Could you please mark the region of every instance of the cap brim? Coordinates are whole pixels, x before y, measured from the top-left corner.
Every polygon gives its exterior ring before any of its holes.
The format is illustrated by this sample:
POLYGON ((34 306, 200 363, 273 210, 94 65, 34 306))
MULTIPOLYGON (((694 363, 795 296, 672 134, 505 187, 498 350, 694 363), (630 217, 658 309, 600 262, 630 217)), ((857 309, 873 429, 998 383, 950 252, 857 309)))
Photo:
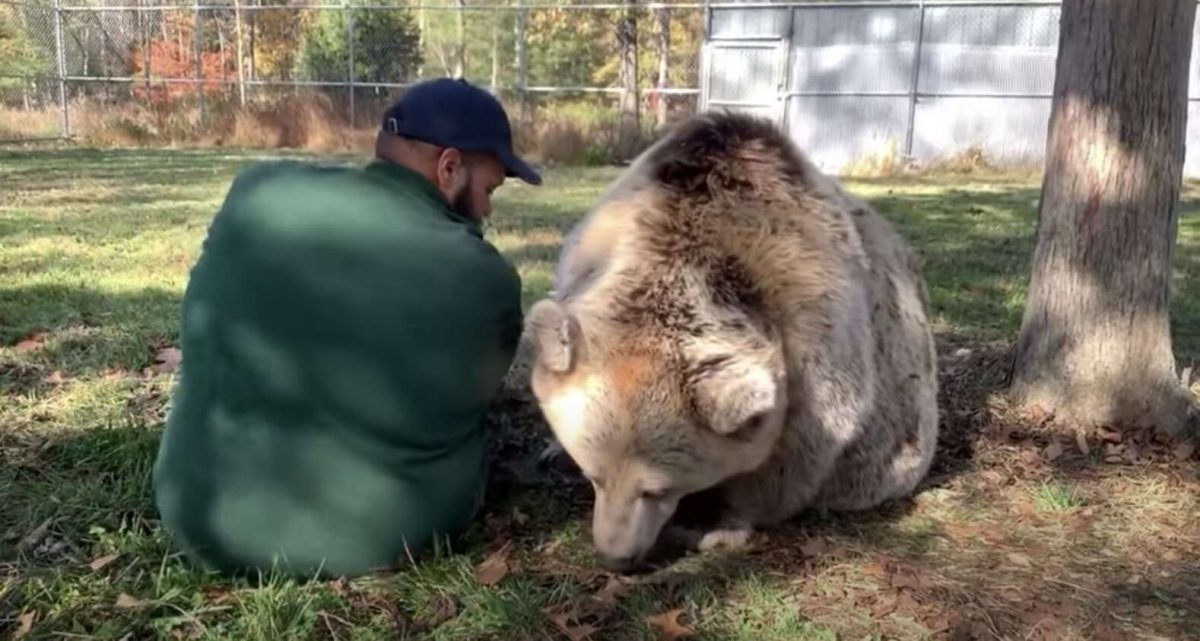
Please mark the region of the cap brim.
POLYGON ((505 150, 501 150, 498 155, 502 163, 505 167, 507 176, 512 177, 517 177, 526 182, 533 185, 540 185, 542 182, 541 176, 529 165, 524 161, 514 155, 511 151, 505 150))

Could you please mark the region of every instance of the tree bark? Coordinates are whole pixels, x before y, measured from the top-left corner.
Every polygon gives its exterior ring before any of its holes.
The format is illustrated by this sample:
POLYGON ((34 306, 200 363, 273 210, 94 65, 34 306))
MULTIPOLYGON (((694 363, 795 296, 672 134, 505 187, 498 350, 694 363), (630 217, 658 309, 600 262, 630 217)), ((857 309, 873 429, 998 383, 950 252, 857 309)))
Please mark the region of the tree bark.
POLYGON ((527 75, 528 63, 527 59, 526 36, 528 17, 527 0, 515 0, 518 8, 515 27, 515 43, 516 87, 519 104, 519 112, 518 116, 521 131, 525 131, 529 121, 529 108, 527 90, 527 75))
POLYGON ((244 108, 246 103, 245 92, 244 55, 243 44, 244 40, 242 22, 242 16, 240 0, 234 0, 234 5, 237 45, 236 49, 238 82, 239 102, 240 106, 244 108))
POLYGON ((659 8, 657 12, 659 27, 659 62, 657 83, 656 106, 656 123, 659 128, 666 126, 667 116, 667 96, 662 92, 668 85, 671 14, 670 8, 659 8))
POLYGON ((1127 427, 1154 427, 1178 434, 1192 415, 1190 396, 1176 376, 1168 313, 1172 261, 1177 229, 1187 111, 1188 71, 1196 6, 1195 0, 1162 0, 1151 5, 1125 0, 1063 0, 1056 77, 1029 297, 1018 340, 1010 392, 1020 406, 1038 406, 1069 422, 1127 427))
POLYGON ((491 76, 490 80, 491 94, 499 96, 499 19, 492 19, 491 34, 492 39, 491 46, 491 76))
MULTIPOLYGON (((257 80, 256 73, 256 44, 257 18, 260 11, 251 11, 248 16, 249 24, 249 54, 248 80, 252 81, 257 80)), ((255 6, 261 6, 260 2, 256 1, 255 6)))
POLYGON ((625 0, 626 7, 618 24, 617 34, 620 60, 619 73, 623 90, 621 96, 621 118, 618 154, 627 157, 636 153, 640 139, 640 120, 638 90, 637 25, 635 13, 636 0, 625 0))
POLYGON ((458 78, 465 77, 466 55, 465 13, 466 7, 465 0, 456 0, 456 29, 457 37, 456 42, 455 65, 454 76, 458 78))

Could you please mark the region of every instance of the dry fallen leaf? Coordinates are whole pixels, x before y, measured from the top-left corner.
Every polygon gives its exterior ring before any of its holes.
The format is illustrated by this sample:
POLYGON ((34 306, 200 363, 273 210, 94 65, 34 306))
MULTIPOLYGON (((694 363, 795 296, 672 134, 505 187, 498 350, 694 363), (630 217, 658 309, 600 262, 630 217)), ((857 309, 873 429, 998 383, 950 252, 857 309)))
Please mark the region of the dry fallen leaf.
POLYGON ((659 630, 663 638, 670 641, 689 637, 696 633, 692 629, 679 623, 679 617, 684 613, 680 607, 654 616, 646 617, 645 621, 659 630))
POLYGON ((98 571, 110 564, 120 556, 117 554, 110 555, 102 556, 92 560, 89 564, 89 568, 94 571, 98 571))
POLYGON ((865 575, 873 577, 880 580, 886 579, 888 575, 886 567, 888 558, 882 556, 871 561, 862 567, 862 571, 865 575))
POLYGON ((206 603, 210 605, 219 605, 231 600, 234 598, 231 592, 226 587, 220 587, 212 586, 203 589, 203 593, 206 603))
POLYGON ((1122 641, 1127 638, 1121 633, 1115 630, 1107 624, 1102 623, 1093 628, 1090 637, 1096 641, 1122 641))
POLYGON ((476 578, 481 584, 490 586, 494 585, 503 579, 509 573, 508 555, 511 542, 506 542, 503 546, 494 552, 478 566, 475 571, 476 578))
POLYGON ((33 547, 42 541, 45 537, 53 521, 52 518, 48 518, 33 530, 17 544, 17 550, 24 550, 33 547))
POLYGON ((572 622, 578 620, 579 615, 574 605, 569 604, 544 610, 545 614, 555 625, 564 634, 572 641, 587 641, 599 628, 590 624, 578 624, 572 622))
POLYGON ((982 526, 971 524, 965 524, 954 522, 946 522, 941 525, 946 533, 957 542, 962 542, 970 539, 976 536, 982 536, 984 531, 982 526))
POLYGON ((332 581, 331 581, 329 585, 332 592, 336 595, 342 598, 346 598, 349 594, 349 587, 345 577, 340 577, 332 581))
POLYGON ((130 375, 128 371, 123 368, 108 368, 103 373, 104 379, 111 381, 129 377, 130 375))
POLYGON ((897 600, 894 594, 881 594, 872 610, 873 616, 878 619, 885 617, 893 612, 897 609, 897 600))
POLYGON ((920 610, 920 605, 909 592, 905 591, 899 593, 896 600, 896 607, 897 611, 903 614, 906 613, 913 613, 920 610))
POLYGON ((12 637, 12 641, 18 641, 28 635, 36 621, 37 615, 36 611, 28 611, 22 613, 18 618, 18 626, 14 632, 12 637))
POLYGON ((800 551, 807 557, 818 557, 824 554, 828 547, 824 540, 817 538, 812 538, 801 546, 800 551))
POLYGON ((434 604, 432 613, 428 619, 422 622, 432 627, 436 627, 449 620, 455 618, 458 614, 458 604, 456 599, 451 595, 442 594, 438 596, 434 604))
POLYGON ((1045 449, 1043 453, 1047 461, 1053 461, 1060 457, 1063 453, 1064 449, 1060 443, 1056 439, 1045 449))
POLYGON ((1008 553, 1007 558, 1010 563, 1019 567, 1026 568, 1032 567, 1032 560, 1029 556, 1018 552, 1008 553))
POLYGON ((595 593, 592 598, 600 604, 608 606, 615 606, 618 600, 628 592, 629 587, 615 576, 610 576, 605 586, 595 593))
POLYGON ((1006 480, 1003 474, 995 470, 985 470, 979 474, 979 478, 987 485, 999 486, 1005 484, 1006 480))
POLYGON ((48 332, 42 331, 38 331, 31 334, 17 343, 15 347, 18 351, 27 352, 39 349, 44 345, 45 339, 48 335, 48 332))
POLYGON ((906 568, 901 568, 894 572, 890 578, 890 585, 895 588, 900 589, 904 588, 917 589, 921 587, 921 582, 919 577, 914 570, 906 568))
POLYGON ((128 609, 139 608, 145 606, 146 602, 142 600, 124 593, 121 593, 116 600, 115 607, 123 609, 128 609))
POLYGON ((169 373, 174 371, 178 368, 182 361, 182 353, 178 348, 172 347, 168 347, 158 351, 152 367, 157 373, 169 373))
POLYGON ((1191 458, 1196 451, 1196 444, 1191 441, 1185 441, 1174 448, 1173 453, 1177 461, 1185 461, 1191 458))
POLYGON ((173 639, 177 639, 183 641, 197 638, 201 636, 202 631, 196 624, 188 622, 171 629, 170 635, 173 639))

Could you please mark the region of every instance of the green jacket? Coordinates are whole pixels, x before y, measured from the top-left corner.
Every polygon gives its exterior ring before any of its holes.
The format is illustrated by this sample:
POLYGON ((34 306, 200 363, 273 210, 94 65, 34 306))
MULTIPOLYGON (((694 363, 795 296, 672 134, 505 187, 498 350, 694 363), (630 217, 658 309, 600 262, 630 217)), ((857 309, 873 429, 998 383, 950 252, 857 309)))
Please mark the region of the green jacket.
POLYGON ((520 281, 516 271, 483 236, 479 226, 457 215, 430 182, 399 166, 376 161, 364 167, 325 167, 282 162, 254 165, 237 176, 209 231, 182 302, 182 368, 154 470, 156 501, 166 529, 190 556, 223 572, 270 571, 274 563, 287 574, 352 576, 401 564, 439 538, 459 535, 473 519, 485 474, 483 414, 512 361, 521 330, 520 281))

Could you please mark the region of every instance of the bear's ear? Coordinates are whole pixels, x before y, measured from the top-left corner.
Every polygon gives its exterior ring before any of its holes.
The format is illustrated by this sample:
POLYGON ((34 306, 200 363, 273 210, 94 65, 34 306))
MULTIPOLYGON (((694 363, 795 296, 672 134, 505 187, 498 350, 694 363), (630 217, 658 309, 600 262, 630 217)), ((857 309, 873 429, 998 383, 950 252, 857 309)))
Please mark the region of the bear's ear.
POLYGON ((534 350, 534 360, 551 371, 560 374, 568 373, 575 365, 578 357, 580 337, 580 329, 578 323, 566 309, 552 300, 545 299, 535 304, 526 315, 525 330, 534 350))
POLYGON ((707 360, 709 367, 702 367, 691 377, 690 386, 695 405, 703 421, 710 430, 725 436, 750 436, 770 419, 776 411, 782 409, 785 398, 780 372, 768 362, 752 357, 729 355, 707 360))

